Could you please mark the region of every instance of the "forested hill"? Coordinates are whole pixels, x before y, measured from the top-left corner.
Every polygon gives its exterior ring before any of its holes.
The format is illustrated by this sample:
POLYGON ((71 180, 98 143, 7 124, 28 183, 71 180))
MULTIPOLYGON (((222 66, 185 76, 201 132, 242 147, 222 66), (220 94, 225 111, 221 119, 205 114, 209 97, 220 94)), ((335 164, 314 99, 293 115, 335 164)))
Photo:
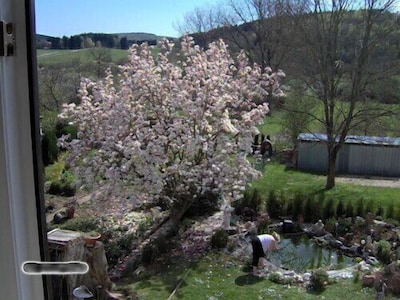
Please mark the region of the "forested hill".
MULTIPOLYGON (((283 69, 287 75, 286 81, 307 77, 308 82, 316 82, 320 79, 317 75, 319 58, 311 59, 313 55, 323 57, 317 54, 322 48, 327 54, 322 59, 333 60, 335 67, 334 72, 340 73, 343 79, 350 78, 352 69, 358 62, 363 36, 365 10, 352 10, 343 12, 343 16, 337 24, 338 33, 333 41, 326 32, 329 24, 327 20, 334 14, 330 12, 314 14, 307 13, 296 15, 283 14, 279 16, 267 17, 259 20, 238 25, 232 24, 225 25, 203 32, 199 32, 191 34, 196 44, 204 48, 211 42, 222 38, 233 52, 244 51, 250 62, 260 64, 263 69, 268 66, 274 70, 283 69), (333 44, 335 48, 327 49, 333 44)), ((374 25, 370 33, 370 44, 366 61, 364 72, 371 74, 365 93, 369 99, 379 98, 382 103, 399 103, 400 99, 397 88, 400 84, 400 17, 398 13, 377 10, 373 18, 374 25)), ((339 86, 338 91, 342 92, 345 86, 339 86)))
MULTIPOLYGON (((305 41, 294 28, 296 25, 296 20, 290 16, 282 16, 278 17, 271 17, 238 25, 221 26, 204 32, 197 32, 190 34, 194 39, 195 43, 202 47, 206 47, 210 42, 221 39, 228 43, 232 50, 243 50, 252 52, 254 57, 260 58, 258 52, 263 51, 267 52, 263 59, 269 60, 270 65, 273 69, 285 60, 279 56, 296 49, 296 53, 303 48, 305 41)), ((376 22, 373 34, 378 34, 385 31, 389 23, 396 19, 397 26, 393 28, 391 32, 387 34, 385 43, 379 44, 374 55, 379 56, 379 60, 396 59, 400 59, 400 18, 399 13, 393 13, 386 11, 376 22)), ((343 48, 343 59, 350 60, 353 43, 360 40, 360 33, 355 28, 363 22, 363 14, 362 10, 355 11, 348 11, 341 26, 343 35, 341 42, 348 46, 343 48)), ((304 23, 312 23, 311 18, 315 16, 305 14, 300 17, 304 23)), ((309 29, 316 32, 314 27, 309 29)))
MULTIPOLYGON (((95 46, 99 46, 109 48, 128 49, 133 44, 146 42, 154 46, 158 41, 164 37, 149 33, 132 32, 130 33, 116 33, 112 34, 100 33, 84 33, 67 37, 68 36, 58 37, 54 37, 41 34, 36 34, 36 44, 38 49, 76 49, 89 48, 95 46)), ((175 38, 166 37, 171 40, 175 38)))

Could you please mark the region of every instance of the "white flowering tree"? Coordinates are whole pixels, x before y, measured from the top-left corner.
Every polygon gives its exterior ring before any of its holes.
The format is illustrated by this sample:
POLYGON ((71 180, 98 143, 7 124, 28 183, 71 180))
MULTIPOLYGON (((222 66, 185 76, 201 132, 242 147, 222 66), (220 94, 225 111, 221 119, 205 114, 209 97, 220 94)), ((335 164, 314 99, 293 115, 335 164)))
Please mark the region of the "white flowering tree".
POLYGON ((133 186, 137 194, 169 201, 178 220, 196 199, 209 192, 221 194, 230 201, 240 198, 247 183, 259 175, 245 157, 250 152, 253 136, 258 133, 256 125, 261 124, 268 111, 268 104, 254 105, 254 99, 265 99, 271 87, 279 93, 279 82, 284 72, 273 73, 270 69, 263 73, 257 65, 249 66, 244 53, 233 59, 223 41, 212 43, 206 51, 193 44, 191 37, 184 37, 179 54, 171 53, 174 45, 165 40, 160 45, 162 49, 155 59, 152 54, 152 48, 146 45, 133 45, 129 51, 129 63, 120 67, 118 79, 108 72, 103 81, 94 82, 88 79, 82 79, 79 94, 82 103, 65 105, 60 117, 78 126, 78 140, 63 140, 65 146, 70 148, 69 162, 78 169, 82 182, 108 181, 114 187, 124 184, 133 186))

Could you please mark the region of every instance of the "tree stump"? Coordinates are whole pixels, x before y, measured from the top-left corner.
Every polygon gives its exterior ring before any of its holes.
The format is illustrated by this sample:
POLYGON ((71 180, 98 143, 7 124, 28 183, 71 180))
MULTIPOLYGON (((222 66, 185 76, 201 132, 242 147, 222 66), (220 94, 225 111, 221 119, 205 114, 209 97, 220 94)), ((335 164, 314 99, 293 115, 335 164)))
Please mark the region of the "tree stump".
POLYGON ((108 276, 107 269, 107 262, 105 254, 104 244, 98 240, 94 246, 95 247, 85 247, 85 255, 84 259, 87 263, 89 267, 88 273, 84 274, 78 279, 79 283, 88 287, 92 292, 98 300, 106 299, 106 290, 111 290, 111 282, 108 276))

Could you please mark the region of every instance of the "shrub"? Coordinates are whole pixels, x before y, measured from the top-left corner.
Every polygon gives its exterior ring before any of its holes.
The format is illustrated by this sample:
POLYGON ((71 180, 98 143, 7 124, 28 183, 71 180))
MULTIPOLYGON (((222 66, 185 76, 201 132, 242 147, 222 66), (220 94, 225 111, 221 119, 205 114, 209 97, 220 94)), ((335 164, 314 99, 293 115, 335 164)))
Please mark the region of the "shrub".
POLYGON ((57 159, 59 152, 58 146, 57 143, 57 139, 56 135, 54 131, 50 131, 44 133, 41 144, 42 144, 42 157, 44 166, 54 163, 57 159))
MULTIPOLYGON (((375 214, 375 209, 372 201, 370 200, 366 203, 365 207, 364 214, 370 213, 375 214)), ((363 215, 362 217, 364 217, 363 215)))
POLYGON ((266 203, 266 211, 267 209, 269 215, 271 218, 276 219, 283 215, 284 209, 283 211, 283 206, 281 201, 279 201, 274 190, 272 190, 271 192, 270 190, 266 203))
POLYGON ((69 169, 69 165, 65 161, 66 155, 62 154, 54 164, 47 166, 45 170, 46 174, 46 179, 49 183, 49 188, 48 193, 55 195, 65 196, 69 197, 74 195, 76 191, 76 187, 75 185, 76 179, 75 175, 72 170, 69 169))
POLYGON ((220 194, 216 193, 210 191, 203 194, 199 197, 194 202, 190 207, 185 213, 184 217, 189 217, 187 218, 198 216, 204 216, 211 215, 215 212, 219 210, 220 206, 220 194))
MULTIPOLYGON (((289 216, 290 214, 291 213, 287 214, 287 212, 289 204, 285 194, 284 191, 280 191, 279 196, 279 198, 278 198, 281 204, 281 215, 287 215, 289 216)), ((291 208, 289 207, 289 209, 293 209, 291 208)))
POLYGON ((336 208, 336 215, 339 219, 340 218, 346 215, 346 212, 344 204, 342 199, 340 199, 338 204, 336 208))
POLYGON ((388 241, 384 240, 380 240, 378 243, 377 252, 376 257, 382 262, 386 264, 390 263, 391 247, 390 243, 388 241))
POLYGON ((396 214, 394 202, 392 201, 387 208, 386 214, 386 218, 389 219, 394 219, 396 218, 396 214))
POLYGON ((140 221, 138 225, 137 232, 138 235, 140 236, 144 235, 145 232, 153 225, 154 221, 152 217, 148 216, 146 216, 145 219, 140 221))
POLYGON ((293 206, 292 213, 294 220, 297 220, 299 217, 304 216, 304 209, 303 200, 304 196, 302 194, 298 193, 296 193, 293 200, 293 206))
POLYGON ((339 219, 338 222, 337 228, 336 228, 338 236, 339 235, 344 235, 347 233, 352 231, 352 224, 351 220, 347 219, 339 219))
POLYGON ((251 209, 255 212, 259 211, 261 207, 262 201, 262 197, 260 193, 257 189, 246 189, 244 193, 243 198, 233 203, 233 207, 235 208, 235 213, 238 215, 242 215, 243 211, 246 209, 251 209))
POLYGON ((225 230, 221 229, 219 229, 212 235, 211 240, 211 244, 212 248, 225 248, 228 242, 228 234, 225 230))
POLYGON ((323 211, 323 219, 324 221, 332 218, 335 218, 335 216, 334 201, 331 197, 325 204, 323 211))
POLYGON ((51 181, 48 193, 54 195, 59 195, 69 197, 74 196, 76 191, 75 182, 75 177, 72 171, 65 171, 65 169, 59 179, 54 179, 56 180, 51 181))
POLYGON ((345 215, 346 217, 350 217, 353 218, 354 216, 354 208, 352 202, 353 201, 347 201, 346 209, 345 211, 345 215))
POLYGON ((76 192, 76 188, 71 184, 67 182, 59 181, 52 181, 49 188, 48 193, 52 195, 58 195, 68 197, 72 197, 76 192))
POLYGON ((384 217, 385 212, 383 207, 381 206, 379 206, 376 212, 376 215, 379 216, 384 217))
POLYGON ((287 203, 286 207, 286 211, 285 215, 289 216, 293 216, 293 199, 289 199, 286 203, 287 203))
POLYGON ((320 292, 324 291, 329 279, 327 272, 323 270, 319 269, 313 271, 311 276, 310 279, 310 289, 315 292, 320 292))
POLYGON ((324 219, 325 226, 325 230, 330 233, 332 234, 336 234, 337 232, 336 224, 337 222, 336 218, 333 217, 325 220, 324 219))
POLYGON ((268 233, 268 227, 270 224, 270 219, 268 215, 269 214, 262 214, 258 220, 257 225, 257 230, 258 234, 268 233))
POLYGON ((121 257, 126 254, 123 249, 122 249, 118 243, 113 241, 113 242, 108 243, 104 244, 106 258, 108 263, 109 267, 112 267, 116 265, 121 257))
POLYGON ((97 219, 96 218, 88 217, 80 217, 76 218, 70 219, 65 223, 60 226, 61 229, 76 231, 86 232, 95 231, 99 231, 99 223, 97 219))
POLYGON ((63 135, 70 135, 71 140, 72 139, 76 139, 78 130, 77 126, 71 125, 64 121, 58 120, 55 126, 55 134, 57 138, 59 138, 63 135))
POLYGON ((365 213, 364 202, 364 198, 359 198, 356 203, 356 206, 355 211, 353 217, 356 216, 364 217, 365 213))
POLYGON ((304 209, 305 213, 304 216, 304 221, 307 222, 315 222, 322 218, 322 211, 320 203, 313 197, 312 196, 308 196, 305 203, 304 209))
POLYGON ((260 210, 262 204, 262 200, 263 200, 260 192, 256 189, 254 189, 253 192, 251 199, 250 206, 251 204, 251 208, 253 208, 256 212, 260 210))
POLYGON ((150 244, 146 244, 142 249, 142 255, 141 259, 143 264, 146 265, 147 265, 151 264, 154 260, 156 256, 156 252, 154 247, 150 244))
POLYGON ((155 246, 157 250, 157 253, 162 254, 166 253, 169 249, 171 245, 171 241, 165 237, 163 236, 161 237, 159 237, 155 242, 155 246))
POLYGON ((272 282, 279 284, 281 283, 283 278, 282 278, 281 274, 277 273, 273 273, 269 275, 268 279, 272 282))

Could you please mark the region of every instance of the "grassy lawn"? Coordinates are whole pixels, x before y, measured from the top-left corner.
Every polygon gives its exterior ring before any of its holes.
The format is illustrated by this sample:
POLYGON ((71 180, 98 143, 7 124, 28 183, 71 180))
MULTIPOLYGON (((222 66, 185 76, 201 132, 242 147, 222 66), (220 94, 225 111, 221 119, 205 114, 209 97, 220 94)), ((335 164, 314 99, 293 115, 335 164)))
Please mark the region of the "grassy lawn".
POLYGON ((372 205, 375 210, 380 206, 387 212, 388 209, 392 209, 393 206, 398 209, 397 201, 400 201, 400 189, 357 185, 341 183, 336 183, 336 187, 328 191, 324 190, 326 180, 326 176, 317 175, 294 170, 287 169, 284 165, 273 163, 268 163, 261 167, 264 175, 260 180, 253 182, 253 187, 259 191, 265 201, 270 191, 274 191, 279 194, 283 193, 286 198, 293 197, 294 194, 299 193, 303 195, 308 195, 315 196, 319 194, 323 194, 325 199, 333 198, 336 203, 341 199, 345 204, 349 201, 353 201, 355 206, 359 200, 366 204, 372 205))
MULTIPOLYGON (((246 299, 356 299, 375 299, 375 290, 368 288, 362 288, 361 282, 353 279, 345 279, 333 282, 320 294, 309 293, 302 285, 286 285, 276 284, 265 278, 259 278, 252 276, 240 262, 235 262, 226 252, 214 252, 203 258, 199 263, 189 265, 185 263, 180 264, 176 263, 174 267, 167 265, 164 272, 155 273, 142 280, 128 284, 129 279, 119 288, 137 293, 138 299, 169 299, 170 295, 179 284, 179 286, 174 295, 171 299, 211 299, 215 300, 246 299)), ((391 297, 385 297, 385 299, 396 299, 391 297)))

